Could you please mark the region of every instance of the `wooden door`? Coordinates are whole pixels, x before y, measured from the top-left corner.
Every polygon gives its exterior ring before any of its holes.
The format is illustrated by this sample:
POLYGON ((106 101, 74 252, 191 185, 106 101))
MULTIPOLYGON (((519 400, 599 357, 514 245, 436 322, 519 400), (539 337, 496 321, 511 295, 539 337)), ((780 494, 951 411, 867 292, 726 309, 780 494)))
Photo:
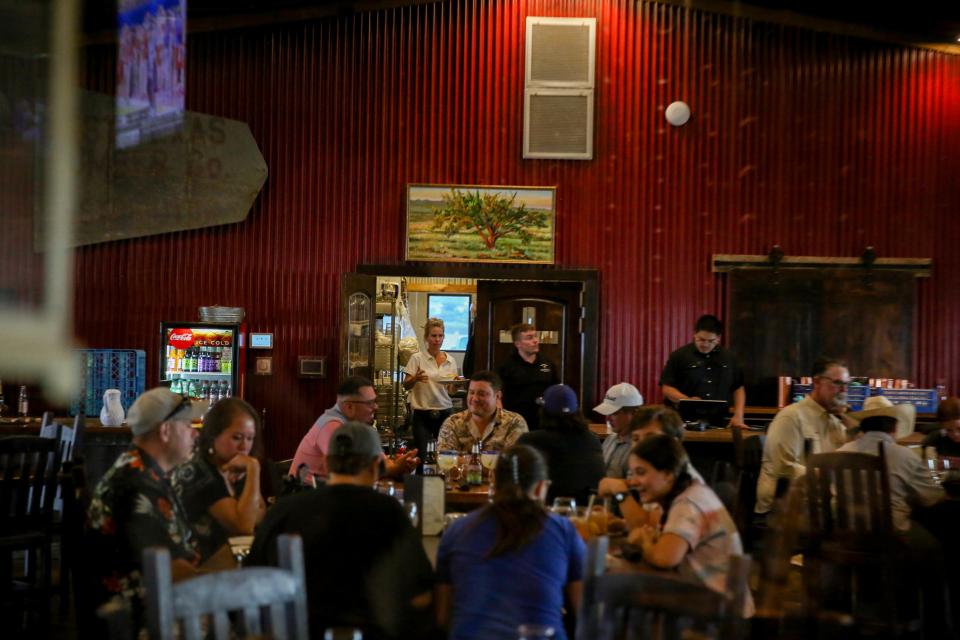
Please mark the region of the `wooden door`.
POLYGON ((582 400, 582 367, 581 298, 582 284, 574 282, 497 281, 480 280, 477 284, 477 308, 475 346, 476 370, 487 369, 495 370, 508 359, 515 350, 509 328, 518 323, 532 321, 540 334, 540 355, 557 365, 562 382, 573 388, 582 400))

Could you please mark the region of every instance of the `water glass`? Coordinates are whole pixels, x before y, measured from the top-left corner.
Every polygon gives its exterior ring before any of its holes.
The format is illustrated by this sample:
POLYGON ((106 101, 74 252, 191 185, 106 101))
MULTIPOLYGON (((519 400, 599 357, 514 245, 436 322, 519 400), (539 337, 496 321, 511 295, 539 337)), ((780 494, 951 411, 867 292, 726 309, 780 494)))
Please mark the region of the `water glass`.
POLYGON ((551 510, 555 514, 565 517, 575 516, 577 512, 577 506, 575 498, 571 497, 555 497, 551 510))
POLYGON ((413 528, 418 528, 419 522, 419 510, 417 502, 407 502, 403 504, 405 512, 413 528))
POLYGON ((555 629, 551 626, 547 625, 529 624, 520 624, 517 629, 517 640, 549 640, 555 638, 555 629))
POLYGON ((396 497, 396 489, 394 481, 379 481, 377 487, 378 492, 392 497, 396 497))
POLYGON ((360 629, 348 627, 339 627, 335 628, 329 628, 324 631, 324 640, 363 640, 363 634, 360 629))
POLYGON ((941 476, 938 469, 938 460, 934 458, 927 458, 927 464, 930 475, 933 481, 937 484, 941 484, 942 480, 941 476))

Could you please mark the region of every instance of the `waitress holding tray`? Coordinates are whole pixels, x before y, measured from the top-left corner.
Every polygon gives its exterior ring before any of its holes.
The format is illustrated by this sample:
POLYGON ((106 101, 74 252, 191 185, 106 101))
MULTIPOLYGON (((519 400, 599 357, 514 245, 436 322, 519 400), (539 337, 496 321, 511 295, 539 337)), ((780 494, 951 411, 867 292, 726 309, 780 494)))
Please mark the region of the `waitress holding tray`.
POLYGON ((442 423, 452 412, 452 402, 444 382, 453 382, 457 378, 458 370, 456 361, 441 350, 444 337, 444 321, 437 318, 429 318, 424 327, 424 337, 427 347, 426 353, 421 351, 412 355, 405 368, 404 388, 409 392, 408 396, 412 410, 413 433, 417 449, 423 454, 426 450, 426 445, 429 440, 437 438, 442 423))

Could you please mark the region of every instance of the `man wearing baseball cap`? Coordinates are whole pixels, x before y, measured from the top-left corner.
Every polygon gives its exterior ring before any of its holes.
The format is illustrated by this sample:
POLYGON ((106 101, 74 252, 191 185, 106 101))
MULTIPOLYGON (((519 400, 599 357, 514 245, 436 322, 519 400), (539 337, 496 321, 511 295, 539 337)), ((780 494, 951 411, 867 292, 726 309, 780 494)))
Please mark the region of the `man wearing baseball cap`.
POLYGON ((257 529, 255 539, 245 565, 276 565, 276 537, 282 534, 299 534, 303 542, 310 629, 319 637, 325 629, 336 627, 361 628, 364 638, 394 638, 421 637, 423 628, 432 624, 431 608, 433 583, 433 571, 418 534, 397 499, 373 490, 381 474, 381 450, 379 434, 370 425, 348 421, 338 428, 330 439, 326 460, 329 478, 325 485, 280 499, 257 529))
POLYGON ((163 386, 146 391, 135 401, 126 419, 133 436, 133 448, 119 456, 97 485, 89 506, 87 527, 91 544, 89 557, 97 559, 90 566, 98 579, 96 587, 99 603, 118 595, 131 601, 135 617, 140 614, 137 594, 140 576, 142 550, 152 546, 164 546, 171 552, 173 580, 192 576, 200 559, 190 524, 167 477, 173 468, 189 459, 197 432, 190 424, 205 414, 207 403, 174 393, 163 386))
POLYGON ((643 397, 635 386, 625 381, 608 388, 602 403, 594 407, 594 411, 604 416, 613 434, 605 439, 602 448, 607 477, 625 478, 628 465, 628 456, 632 447, 630 434, 633 416, 644 402, 643 397))

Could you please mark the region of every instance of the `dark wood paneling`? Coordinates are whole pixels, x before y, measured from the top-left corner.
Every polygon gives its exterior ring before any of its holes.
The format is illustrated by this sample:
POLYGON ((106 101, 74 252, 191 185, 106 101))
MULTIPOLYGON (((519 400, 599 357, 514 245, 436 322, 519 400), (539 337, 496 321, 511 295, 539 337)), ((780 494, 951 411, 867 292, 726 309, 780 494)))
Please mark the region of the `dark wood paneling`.
POLYGON ((911 379, 914 354, 914 321, 917 279, 910 273, 894 272, 871 273, 857 269, 734 270, 730 275, 730 314, 729 341, 744 365, 748 396, 753 404, 775 405, 777 398, 776 377, 781 376, 810 376, 815 358, 824 355, 845 360, 853 376, 911 379))

